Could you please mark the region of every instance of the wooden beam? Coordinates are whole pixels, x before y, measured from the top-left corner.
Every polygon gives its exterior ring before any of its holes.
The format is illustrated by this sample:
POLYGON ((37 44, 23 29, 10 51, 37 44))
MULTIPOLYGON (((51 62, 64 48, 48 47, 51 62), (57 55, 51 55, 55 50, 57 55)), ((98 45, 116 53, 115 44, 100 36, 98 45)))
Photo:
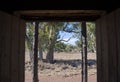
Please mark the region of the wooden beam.
POLYGON ((97 56, 97 82, 101 82, 102 79, 103 81, 102 76, 102 71, 101 71, 103 66, 102 65, 102 61, 101 63, 102 57, 102 52, 101 54, 102 48, 102 43, 101 38, 102 40, 101 32, 102 34, 101 29, 101 20, 100 19, 96 21, 96 46, 97 54, 96 52, 97 56))
POLYGON ((117 69, 117 78, 118 82, 120 82, 120 9, 119 9, 114 13, 116 13, 115 17, 116 21, 116 25, 117 39, 117 66, 118 64, 117 69))
POLYGON ((19 34, 20 39, 19 37, 20 42, 19 45, 20 46, 19 49, 20 54, 19 57, 19 68, 20 72, 19 70, 20 74, 19 72, 20 76, 19 74, 20 78, 19 76, 19 82, 24 82, 25 80, 24 81, 25 77, 25 66, 24 68, 25 64, 25 36, 26 30, 25 26, 26 22, 24 20, 20 20, 19 34))
POLYGON ((67 16, 65 15, 70 16, 76 16, 74 15, 78 16, 89 15, 104 15, 106 12, 103 10, 25 10, 23 11, 17 11, 13 14, 20 15, 26 15, 30 16, 28 15, 37 16, 61 16, 59 15, 63 16, 67 16))
POLYGON ((77 15, 73 16, 60 16, 62 15, 58 16, 30 16, 32 15, 28 16, 23 15, 22 14, 21 19, 23 19, 27 21, 38 21, 43 22, 47 21, 45 22, 55 21, 59 22, 64 21, 62 22, 66 21, 70 22, 74 21, 72 22, 79 21, 91 21, 91 22, 96 20, 97 19, 101 17, 102 16, 97 15, 93 16, 95 15, 83 16, 75 16, 77 15))
POLYGON ((16 16, 20 16, 22 19, 29 20, 29 21, 33 20, 36 21, 34 20, 38 20, 42 21, 40 20, 47 21, 59 21, 57 20, 62 21, 94 21, 103 15, 107 13, 103 10, 26 10, 28 11, 24 10, 26 11, 17 11, 14 13, 16 16))
POLYGON ((82 29, 81 27, 82 32, 81 30, 82 35, 81 39, 82 43, 82 82, 87 82, 87 42, 86 37, 87 39, 86 30, 86 22, 82 22, 82 29))
POLYGON ((38 53, 37 55, 38 51, 38 28, 39 22, 35 22, 35 33, 34 38, 35 36, 34 49, 34 54, 33 58, 34 56, 33 61, 33 81, 31 82, 39 82, 38 79, 38 53))

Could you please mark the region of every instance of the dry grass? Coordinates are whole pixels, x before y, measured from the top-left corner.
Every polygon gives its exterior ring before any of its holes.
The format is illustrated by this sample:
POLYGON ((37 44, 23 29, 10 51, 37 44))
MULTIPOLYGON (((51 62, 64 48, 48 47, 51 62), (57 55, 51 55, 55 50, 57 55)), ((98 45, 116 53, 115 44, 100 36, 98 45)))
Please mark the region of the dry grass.
MULTIPOLYGON (((62 52, 64 53, 55 53, 54 56, 55 62, 54 64, 50 64, 45 62, 39 61, 38 66, 38 71, 40 76, 60 76, 67 77, 81 74, 81 54, 79 53, 66 53, 62 52)), ((88 64, 89 62, 88 70, 88 74, 89 76, 95 74, 96 74, 96 57, 95 53, 89 53, 88 56, 88 64)), ((26 63, 25 65, 26 73, 30 73, 32 69, 30 68, 32 68, 31 65, 30 59, 28 54, 30 53, 26 52, 26 59, 25 63, 26 63)), ((43 58, 45 59, 46 56, 44 52, 43 58)))

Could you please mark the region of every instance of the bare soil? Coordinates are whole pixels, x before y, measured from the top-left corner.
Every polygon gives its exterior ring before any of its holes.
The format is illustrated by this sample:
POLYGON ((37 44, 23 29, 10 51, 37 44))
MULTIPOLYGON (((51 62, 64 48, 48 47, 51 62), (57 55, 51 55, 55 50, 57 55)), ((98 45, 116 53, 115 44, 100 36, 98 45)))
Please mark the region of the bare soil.
MULTIPOLYGON (((64 53, 55 53, 54 56, 55 62, 52 64, 47 63, 45 62, 39 61, 38 64, 38 72, 39 82, 69 82, 67 81, 72 82, 81 82, 81 54, 79 53, 66 53, 62 52, 64 53)), ((96 57, 95 53, 89 53, 88 56, 88 82, 96 82, 96 57)), ((29 55, 28 51, 26 54, 25 65, 25 82, 32 82, 32 68, 30 60, 28 53, 29 55)), ((43 58, 45 59, 46 56, 44 52, 43 58)))

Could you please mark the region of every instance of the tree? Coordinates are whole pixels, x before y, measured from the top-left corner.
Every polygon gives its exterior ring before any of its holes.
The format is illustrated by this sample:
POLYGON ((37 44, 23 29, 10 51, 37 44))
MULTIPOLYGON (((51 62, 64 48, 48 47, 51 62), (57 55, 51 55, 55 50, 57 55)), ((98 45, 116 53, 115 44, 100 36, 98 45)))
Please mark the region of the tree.
POLYGON ((57 42, 55 45, 55 52, 65 52, 65 51, 67 44, 66 44, 62 42, 57 42))
MULTIPOLYGON (((96 52, 96 44, 95 40, 96 42, 95 33, 95 23, 89 22, 85 23, 87 24, 87 48, 89 49, 86 49, 90 52, 96 52)), ((76 41, 77 48, 80 50, 81 50, 81 23, 79 23, 79 33, 76 33, 73 37, 79 38, 78 39, 78 41, 76 41)))
POLYGON ((87 46, 88 44, 87 48, 88 46, 88 51, 91 52, 96 52, 96 42, 95 29, 95 23, 89 22, 87 22, 87 46))
MULTIPOLYGON (((38 46, 40 47, 38 47, 39 51, 38 49, 39 53, 39 59, 42 60, 42 52, 43 50, 47 50, 47 54, 46 59, 49 63, 52 63, 54 58, 54 56, 55 44, 60 42, 62 41, 66 41, 66 42, 70 40, 72 38, 69 38, 68 40, 64 40, 63 37, 62 39, 59 33, 61 32, 59 31, 64 31, 70 33, 79 33, 78 30, 77 25, 79 24, 76 22, 40 22, 39 25, 39 42, 38 46)), ((26 43, 31 43, 28 45, 32 47, 29 49, 32 53, 33 40, 35 39, 32 38, 34 34, 33 35, 34 24, 30 23, 28 23, 27 26, 28 30, 27 35, 28 40, 27 40, 28 42, 26 43), (32 29, 31 27, 32 25, 32 29)))
POLYGON ((26 23, 26 39, 27 47, 29 51, 30 60, 32 61, 33 56, 33 52, 34 42, 34 24, 32 23, 26 23))
POLYGON ((65 50, 65 52, 72 52, 72 51, 74 48, 71 44, 67 44, 65 50))
POLYGON ((81 40, 78 40, 75 42, 77 50, 80 52, 81 50, 81 44, 82 44, 81 40))
POLYGON ((46 29, 48 29, 44 27, 44 22, 40 22, 39 25, 39 29, 38 30, 39 34, 38 41, 38 56, 39 60, 42 60, 43 58, 43 52, 45 49, 46 44, 47 46, 48 40, 48 33, 46 29))
MULTIPOLYGON (((39 24, 38 28, 39 26, 38 32, 39 30, 39 34, 38 37, 39 35, 38 40, 38 56, 39 60, 42 60, 43 58, 43 50, 45 50, 45 48, 48 42, 48 35, 49 35, 47 31, 46 32, 46 28, 44 28, 44 22, 39 23, 39 24)), ((27 23, 26 24, 26 44, 30 54, 30 58, 32 62, 33 55, 33 51, 34 53, 33 49, 34 43, 34 32, 35 24, 30 22, 29 22, 27 23)))
POLYGON ((47 62, 52 63, 53 63, 54 55, 54 50, 55 44, 58 38, 59 38, 58 33, 59 35, 59 31, 62 27, 64 23, 62 22, 48 22, 46 23, 48 27, 48 35, 49 33, 48 38, 49 38, 48 43, 48 50, 46 58, 47 62))

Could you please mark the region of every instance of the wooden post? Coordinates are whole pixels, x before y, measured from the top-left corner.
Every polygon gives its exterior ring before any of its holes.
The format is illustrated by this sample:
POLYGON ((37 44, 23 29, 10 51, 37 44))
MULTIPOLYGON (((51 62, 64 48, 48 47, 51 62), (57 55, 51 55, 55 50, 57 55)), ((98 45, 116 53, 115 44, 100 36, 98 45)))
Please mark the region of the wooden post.
POLYGON ((82 22, 81 34, 82 48, 82 82, 87 82, 87 45, 86 36, 87 38, 86 33, 86 22, 82 22))
POLYGON ((38 79, 38 28, 39 22, 35 22, 35 33, 34 38, 35 36, 34 46, 34 50, 33 63, 33 81, 31 82, 39 82, 38 79))

